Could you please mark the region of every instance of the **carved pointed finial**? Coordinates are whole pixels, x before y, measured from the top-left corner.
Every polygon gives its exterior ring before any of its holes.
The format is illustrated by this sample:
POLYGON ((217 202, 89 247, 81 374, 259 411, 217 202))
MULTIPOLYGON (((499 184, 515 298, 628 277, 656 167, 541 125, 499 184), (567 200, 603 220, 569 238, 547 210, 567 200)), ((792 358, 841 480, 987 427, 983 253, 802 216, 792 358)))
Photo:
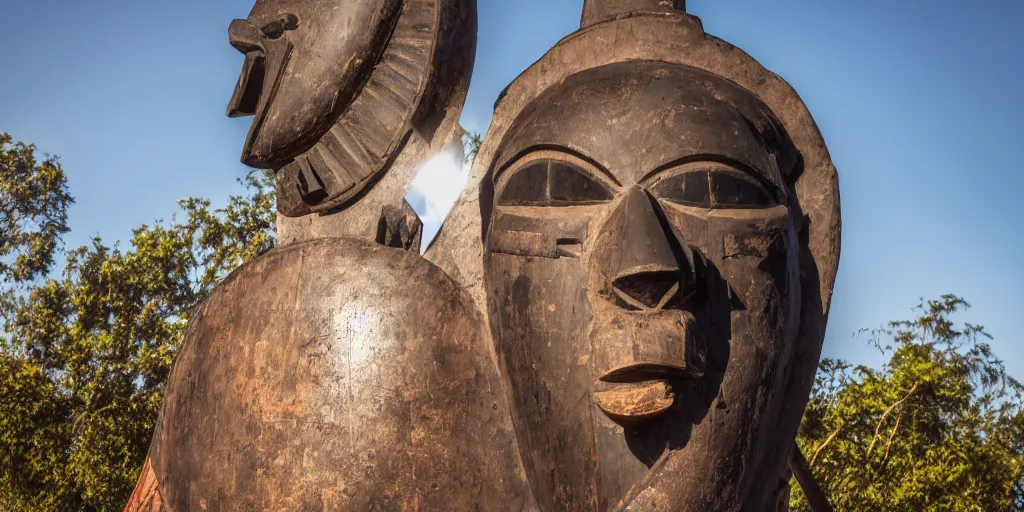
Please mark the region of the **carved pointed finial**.
POLYGON ((585 0, 581 20, 581 29, 596 23, 610 19, 618 15, 633 12, 660 12, 685 11, 685 0, 585 0))

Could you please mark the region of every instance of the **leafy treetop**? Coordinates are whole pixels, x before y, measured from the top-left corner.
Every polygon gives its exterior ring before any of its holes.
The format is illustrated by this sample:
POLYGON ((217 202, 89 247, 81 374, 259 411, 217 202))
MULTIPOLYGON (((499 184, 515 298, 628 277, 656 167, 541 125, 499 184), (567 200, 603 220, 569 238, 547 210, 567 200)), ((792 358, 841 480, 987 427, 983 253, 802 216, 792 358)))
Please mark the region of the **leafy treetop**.
POLYGON ((59 235, 66 232, 66 207, 71 201, 59 163, 52 158, 36 166, 32 157, 33 147, 18 143, 6 146, 2 158, 4 175, 0 177, 0 199, 4 206, 2 255, 19 251, 12 265, 0 267, 10 277, 4 281, 0 346, 0 510, 118 510, 125 505, 144 462, 171 363, 193 309, 205 298, 220 279, 272 243, 275 208, 273 176, 256 170, 242 181, 247 194, 230 197, 224 208, 213 208, 208 200, 192 198, 180 201, 181 212, 169 221, 135 228, 128 248, 107 245, 100 239, 64 253, 65 265, 60 274, 16 290, 17 284, 45 274, 58 251, 59 235))
MULTIPOLYGON (((921 303, 913 320, 895 321, 870 333, 869 341, 891 359, 879 370, 830 359, 822 360, 814 389, 801 426, 798 443, 836 510, 859 511, 905 510, 964 511, 1024 510, 1024 393, 1021 384, 1006 373, 1003 362, 993 354, 982 326, 954 323, 953 315, 970 305, 958 296, 947 295, 921 303)), ((810 510, 803 495, 793 486, 791 505, 793 510, 810 510)))

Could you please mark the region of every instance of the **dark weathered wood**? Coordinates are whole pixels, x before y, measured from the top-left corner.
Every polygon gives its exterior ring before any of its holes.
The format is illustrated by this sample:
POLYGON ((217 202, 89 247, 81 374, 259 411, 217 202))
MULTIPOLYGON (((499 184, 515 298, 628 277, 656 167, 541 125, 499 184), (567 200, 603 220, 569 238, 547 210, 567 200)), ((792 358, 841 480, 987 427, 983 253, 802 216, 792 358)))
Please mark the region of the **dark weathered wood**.
MULTIPOLYGON (((279 170, 280 247, 258 257, 228 278, 196 314, 176 360, 134 509, 161 506, 177 511, 209 509, 704 511, 773 510, 783 498, 787 466, 820 353, 839 253, 840 219, 837 177, 819 131, 794 90, 747 55, 708 34, 677 0, 587 0, 580 31, 564 39, 512 83, 500 99, 466 191, 425 260, 416 253, 421 225, 402 198, 412 170, 447 143, 465 93, 473 51, 476 5, 470 0, 369 0, 307 3, 259 0, 250 17, 231 25, 232 44, 248 56, 229 112, 256 115, 243 158, 279 170)), ((796 458, 792 470, 803 484, 809 474, 796 458)))
POLYGON ((170 377, 150 454, 164 504, 173 511, 204 510, 517 510, 531 508, 507 405, 481 317, 466 293, 441 271, 412 252, 374 244, 322 238, 275 249, 242 267, 221 285, 195 315, 170 377))
POLYGON ((516 431, 524 466, 542 510, 772 510, 777 504, 788 457, 818 361, 839 254, 839 207, 836 174, 817 128, 795 91, 744 53, 704 33, 700 21, 665 2, 586 2, 583 29, 563 39, 505 90, 476 160, 472 180, 427 256, 470 289, 489 312, 492 336, 511 387, 516 431), (551 174, 532 171, 557 165, 574 168, 607 191, 607 195, 553 199, 551 174))

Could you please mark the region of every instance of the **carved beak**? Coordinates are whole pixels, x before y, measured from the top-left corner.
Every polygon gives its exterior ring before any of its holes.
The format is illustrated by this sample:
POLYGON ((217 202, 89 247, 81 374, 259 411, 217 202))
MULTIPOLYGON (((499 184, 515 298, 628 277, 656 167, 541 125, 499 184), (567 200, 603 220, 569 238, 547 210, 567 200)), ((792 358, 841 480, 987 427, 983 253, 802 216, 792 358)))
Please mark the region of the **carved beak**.
POLYGON ((242 71, 227 109, 227 115, 232 118, 252 115, 256 113, 264 83, 265 71, 265 58, 261 51, 253 51, 246 54, 242 71))
MULTIPOLYGON (((286 38, 277 33, 275 38, 270 38, 248 20, 244 19, 235 19, 229 28, 229 40, 233 47, 246 55, 241 73, 234 92, 227 108, 227 116, 232 117, 254 115, 244 146, 242 161, 248 165, 260 168, 276 168, 283 164, 279 162, 266 162, 266 155, 260 155, 260 148, 254 148, 253 143, 265 119, 267 109, 276 94, 293 46, 286 38)), ((281 31, 293 29, 291 25, 282 25, 281 31)))
POLYGON ((261 43, 262 35, 248 20, 238 19, 233 21, 229 29, 229 37, 231 45, 246 56, 240 76, 228 105, 227 112, 228 117, 237 117, 255 114, 262 93, 266 71, 265 66, 265 52, 261 43))

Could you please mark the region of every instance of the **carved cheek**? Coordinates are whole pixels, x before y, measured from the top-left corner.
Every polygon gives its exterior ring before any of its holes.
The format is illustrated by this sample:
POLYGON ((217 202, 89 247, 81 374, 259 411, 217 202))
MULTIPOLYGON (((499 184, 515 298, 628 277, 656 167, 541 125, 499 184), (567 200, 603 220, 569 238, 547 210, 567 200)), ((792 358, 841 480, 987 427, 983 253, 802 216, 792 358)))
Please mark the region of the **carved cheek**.
POLYGON ((581 475, 592 475, 595 470, 591 454, 594 450, 589 394, 592 381, 590 350, 585 333, 591 317, 586 296, 584 257, 558 256, 559 238, 565 238, 566 232, 557 231, 557 225, 543 225, 551 219, 502 219, 503 214, 497 212, 488 233, 488 245, 484 255, 484 274, 490 323, 495 349, 503 372, 510 377, 510 399, 515 412, 514 423, 524 455, 524 466, 537 490, 547 496, 554 496, 564 488, 572 488, 574 495, 581 496, 590 490, 586 485, 576 487, 581 475))
POLYGON ((701 208, 677 205, 666 201, 660 201, 660 205, 668 223, 674 231, 675 236, 679 239, 680 243, 684 243, 697 250, 706 256, 709 254, 708 239, 708 210, 701 208))
POLYGON ((784 205, 771 208, 746 210, 712 210, 707 216, 707 246, 705 254, 723 268, 723 278, 739 278, 741 273, 766 274, 774 280, 785 281, 785 273, 788 257, 790 219, 788 210, 784 205), (731 272, 724 271, 730 267, 735 267, 735 271, 731 272))
POLYGON ((494 254, 505 254, 526 257, 537 257, 554 259, 563 258, 580 258, 588 233, 590 216, 584 213, 576 215, 565 215, 564 208, 507 208, 496 212, 491 224, 487 241, 487 252, 494 254), (516 209, 524 212, 515 213, 516 209))
POLYGON ((484 261, 485 279, 492 314, 497 314, 505 332, 497 333, 498 343, 504 338, 515 338, 514 343, 526 342, 532 344, 550 336, 559 337, 558 331, 566 329, 574 311, 578 311, 585 286, 584 268, 585 258, 583 247, 587 240, 590 217, 564 208, 497 208, 488 233, 484 261))
POLYGON ((733 305, 731 337, 735 342, 748 342, 760 346, 773 345, 783 341, 785 325, 790 314, 790 270, 797 263, 790 248, 791 228, 788 209, 782 205, 770 209, 714 211, 708 215, 708 258, 714 262, 729 287, 728 292, 733 305))

